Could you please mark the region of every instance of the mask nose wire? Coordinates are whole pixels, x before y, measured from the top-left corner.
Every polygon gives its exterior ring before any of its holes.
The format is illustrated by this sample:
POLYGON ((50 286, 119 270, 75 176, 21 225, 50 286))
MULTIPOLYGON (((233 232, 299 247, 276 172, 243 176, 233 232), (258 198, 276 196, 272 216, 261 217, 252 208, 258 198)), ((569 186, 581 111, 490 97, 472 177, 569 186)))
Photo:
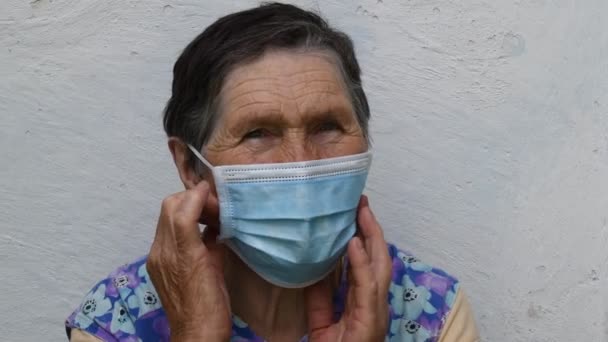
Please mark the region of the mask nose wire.
POLYGON ((188 147, 195 156, 206 166, 211 170, 213 170, 213 166, 204 158, 198 150, 191 145, 189 144, 187 144, 188 147))

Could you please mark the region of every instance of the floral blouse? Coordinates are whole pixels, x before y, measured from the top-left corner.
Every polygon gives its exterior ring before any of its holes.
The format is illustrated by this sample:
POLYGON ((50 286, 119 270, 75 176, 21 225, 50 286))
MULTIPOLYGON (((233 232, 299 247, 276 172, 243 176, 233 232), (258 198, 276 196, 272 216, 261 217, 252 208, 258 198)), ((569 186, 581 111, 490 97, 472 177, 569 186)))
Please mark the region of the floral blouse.
MULTIPOLYGON (((66 320, 66 328, 69 337, 71 329, 79 329, 104 341, 170 341, 170 332, 167 318, 146 269, 145 257, 133 263, 122 266, 113 272, 105 279, 96 284, 85 297, 81 304, 66 320)), ((454 302, 459 285, 457 280, 444 272, 423 263, 419 260, 389 244, 389 253, 392 260, 392 279, 389 290, 390 321, 385 341, 416 342, 437 342, 454 302)), ((252 341, 265 341, 259 337, 238 316, 234 315, 231 342, 252 341)), ((344 273, 340 285, 334 296, 334 319, 338 320, 343 311, 348 284, 344 273)), ((306 335, 301 341, 307 341, 306 335)))

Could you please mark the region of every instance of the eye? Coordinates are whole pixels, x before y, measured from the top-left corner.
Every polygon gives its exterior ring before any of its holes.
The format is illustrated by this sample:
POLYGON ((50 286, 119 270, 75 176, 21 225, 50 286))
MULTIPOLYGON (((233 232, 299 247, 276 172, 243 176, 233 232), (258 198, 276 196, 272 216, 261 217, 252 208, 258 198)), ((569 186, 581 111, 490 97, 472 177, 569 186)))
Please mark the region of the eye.
POLYGON ((317 131, 320 132, 329 132, 333 131, 340 130, 342 129, 340 125, 337 122, 333 121, 327 121, 322 123, 317 127, 317 131))
POLYGON ((244 135, 243 140, 252 139, 257 139, 269 136, 269 132, 263 129, 255 129, 250 131, 244 135))

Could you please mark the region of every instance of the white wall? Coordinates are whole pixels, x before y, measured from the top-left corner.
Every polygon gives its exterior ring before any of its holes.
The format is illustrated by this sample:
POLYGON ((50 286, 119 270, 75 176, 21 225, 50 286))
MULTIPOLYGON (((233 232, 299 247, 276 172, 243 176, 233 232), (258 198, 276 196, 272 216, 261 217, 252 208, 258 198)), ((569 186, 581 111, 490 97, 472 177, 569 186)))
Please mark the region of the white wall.
MULTIPOLYGON (((608 31, 605 17, 607 0, 460 0, 336 0, 298 3, 318 9, 355 39, 373 112, 372 128, 377 156, 367 192, 390 240, 460 277, 470 295, 485 341, 607 341, 608 337, 608 31)), ((180 189, 161 130, 161 111, 169 94, 172 65, 180 50, 209 23, 220 15, 252 5, 256 1, 184 0, 1 0, 0 9, 0 316, 2 341, 63 341, 62 321, 93 283, 117 266, 147 252, 152 239, 161 198, 180 189)))

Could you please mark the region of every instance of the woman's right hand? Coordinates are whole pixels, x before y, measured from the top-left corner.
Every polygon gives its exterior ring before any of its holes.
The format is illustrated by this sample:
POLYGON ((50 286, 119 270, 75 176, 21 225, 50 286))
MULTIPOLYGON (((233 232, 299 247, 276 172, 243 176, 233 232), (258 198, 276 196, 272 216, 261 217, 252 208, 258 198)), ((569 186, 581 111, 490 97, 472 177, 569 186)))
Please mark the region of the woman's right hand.
POLYGON ((203 242, 199 228, 199 221, 209 195, 209 184, 202 180, 193 188, 170 196, 163 201, 155 237, 147 262, 147 270, 160 299, 169 323, 171 334, 171 341, 228 341, 231 333, 231 319, 229 298, 226 289, 222 269, 222 253, 214 241, 203 242))

